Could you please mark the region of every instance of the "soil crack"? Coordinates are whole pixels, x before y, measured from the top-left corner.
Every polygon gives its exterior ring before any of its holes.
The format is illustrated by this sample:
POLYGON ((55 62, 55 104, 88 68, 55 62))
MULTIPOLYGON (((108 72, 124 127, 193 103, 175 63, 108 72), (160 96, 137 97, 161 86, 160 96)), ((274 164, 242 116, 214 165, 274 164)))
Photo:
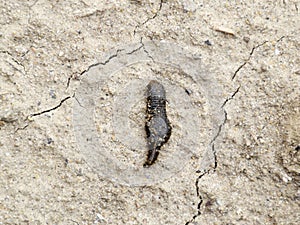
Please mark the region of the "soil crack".
POLYGON ((152 62, 156 61, 154 59, 147 50, 142 40, 142 37, 140 42, 142 45, 142 47, 144 51, 147 55, 152 61, 152 62))
POLYGON ((255 50, 268 42, 269 41, 265 41, 253 47, 250 53, 249 54, 249 55, 245 62, 242 63, 234 73, 231 79, 234 80, 240 70, 247 64, 248 64, 251 59, 252 55, 253 55, 255 50))
POLYGON ((239 86, 230 97, 226 98, 221 107, 223 111, 224 115, 224 119, 220 125, 219 125, 217 133, 212 139, 210 143, 212 147, 211 150, 213 154, 214 160, 214 164, 212 168, 204 171, 197 170, 196 172, 201 174, 197 177, 195 184, 196 188, 196 194, 199 199, 199 201, 197 205, 197 212, 192 218, 192 219, 185 223, 187 224, 184 225, 187 225, 195 221, 196 218, 201 215, 201 206, 203 202, 203 198, 201 194, 200 193, 200 186, 199 188, 200 179, 205 175, 215 171, 218 165, 217 154, 214 143, 216 140, 220 135, 223 128, 227 121, 227 112, 224 107, 229 101, 233 100, 236 95, 239 91, 240 90, 240 86, 239 86))
POLYGON ((85 70, 80 73, 80 75, 82 75, 87 72, 92 68, 99 65, 105 65, 111 61, 112 59, 117 57, 119 53, 120 52, 125 50, 123 49, 118 49, 115 54, 111 55, 108 59, 103 62, 99 62, 91 65, 85 70))
POLYGON ((19 66, 23 68, 23 71, 22 71, 14 65, 12 63, 8 62, 9 65, 13 67, 16 71, 18 71, 23 74, 26 74, 26 70, 24 65, 14 58, 13 54, 8 51, 4 50, 5 51, 0 51, 0 53, 6 54, 10 56, 12 61, 18 65, 19 66))
POLYGON ((138 51, 143 48, 144 48, 144 43, 142 41, 142 37, 140 41, 140 46, 137 48, 131 51, 126 53, 128 55, 132 54, 138 51))
MULTIPOLYGON (((98 62, 91 65, 85 70, 80 73, 79 76, 81 76, 85 73, 87 72, 92 68, 99 65, 105 65, 111 61, 114 58, 118 57, 120 52, 127 50, 125 49, 118 49, 115 54, 114 54, 110 56, 103 62, 98 62)), ((140 46, 133 50, 129 52, 126 52, 127 56, 128 55, 135 53, 135 52, 140 50, 140 49, 144 48, 144 45, 141 38, 140 44, 141 44, 140 46)), ((67 88, 69 88, 71 80, 73 79, 77 79, 79 78, 76 74, 72 74, 72 75, 68 77, 67 84, 67 88)))
POLYGON ((69 96, 61 100, 59 104, 52 108, 36 113, 30 115, 30 117, 33 117, 41 115, 45 113, 47 113, 57 109, 57 108, 61 107, 64 102, 74 96, 69 96))
MULTIPOLYGON (((237 69, 234 73, 231 79, 234 80, 240 70, 247 64, 248 64, 252 57, 256 49, 264 45, 269 42, 271 41, 265 41, 253 47, 249 54, 249 55, 245 62, 242 63, 237 69)), ((277 43, 283 40, 286 36, 281 36, 277 41, 276 39, 276 43, 277 43)))
MULTIPOLYGON (((187 225, 195 221, 196 218, 201 215, 201 206, 203 202, 203 198, 200 193, 200 186, 199 188, 200 179, 205 175, 215 171, 218 165, 217 158, 217 154, 214 143, 216 140, 220 135, 223 128, 227 121, 227 113, 224 107, 225 107, 227 103, 234 99, 234 97, 238 94, 241 87, 240 85, 229 97, 225 99, 225 100, 221 106, 222 109, 224 114, 224 119, 222 123, 219 126, 217 134, 213 137, 210 143, 212 146, 212 151, 214 158, 215 162, 213 167, 212 168, 205 171, 201 171, 199 170, 195 172, 200 173, 200 174, 197 178, 195 183, 197 196, 199 199, 199 201, 197 205, 197 213, 193 216, 191 220, 190 220, 184 225, 187 225)), ((232 80, 234 80, 238 73, 251 59, 256 49, 260 47, 269 42, 270 41, 265 41, 253 47, 246 61, 242 63, 234 73, 232 77, 232 80)), ((282 36, 276 41, 277 43, 281 41, 286 36, 282 36)))
MULTIPOLYGON (((112 59, 117 57, 120 52, 124 51, 124 49, 118 49, 115 54, 114 54, 110 56, 103 62, 98 62, 93 64, 89 66, 88 67, 88 68, 80 73, 79 76, 81 76, 85 73, 87 72, 92 68, 99 65, 105 65, 111 61, 112 59)), ((78 77, 76 75, 72 74, 72 75, 68 77, 67 84, 67 88, 69 88, 71 80, 74 79, 78 79, 78 77)))
POLYGON ((142 23, 137 25, 134 30, 134 32, 133 30, 134 37, 136 33, 138 28, 139 28, 147 23, 151 20, 155 19, 158 15, 162 8, 162 6, 164 2, 165 1, 161 0, 159 4, 159 8, 158 9, 154 14, 153 16, 148 18, 143 22, 142 23))
POLYGON ((239 86, 231 96, 225 100, 221 107, 221 108, 225 108, 224 107, 230 100, 232 100, 239 91, 241 86, 239 86))

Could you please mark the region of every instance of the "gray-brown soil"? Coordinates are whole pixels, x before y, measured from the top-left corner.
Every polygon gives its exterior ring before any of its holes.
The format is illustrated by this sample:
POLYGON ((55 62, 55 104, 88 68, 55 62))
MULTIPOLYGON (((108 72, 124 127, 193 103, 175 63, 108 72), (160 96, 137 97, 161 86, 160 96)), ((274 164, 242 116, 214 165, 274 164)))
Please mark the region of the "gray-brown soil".
MULTIPOLYGON (((300 56, 300 30, 299 1, 210 1, 136 0, 116 1, 84 0, 53 1, 45 0, 0 0, 0 224, 191 224, 300 224, 300 56), (220 88, 219 104, 223 119, 217 123, 212 120, 199 125, 204 141, 199 137, 199 154, 194 154, 181 171, 166 180, 146 186, 123 185, 104 176, 86 160, 86 156, 80 149, 73 120, 76 93, 89 69, 93 64, 105 65, 117 58, 119 52, 107 53, 122 46, 134 44, 141 49, 144 43, 151 40, 173 43, 200 56, 204 71, 212 77, 220 88)), ((107 82, 107 102, 111 101, 119 86, 129 83, 129 73, 139 77, 138 71, 150 71, 175 85, 186 85, 175 77, 169 79, 163 69, 150 64, 141 69, 137 66, 126 69, 107 82)), ((192 95, 205 88, 212 91, 213 87, 203 87, 203 83, 198 82, 187 90, 194 102, 200 121, 205 121, 213 115, 208 106, 213 99, 192 95)), ((172 107, 172 99, 182 98, 167 90, 170 100, 169 109, 171 122, 175 125, 169 144, 176 146, 177 132, 181 139, 191 134, 181 132, 180 115, 172 107)), ((133 112, 131 121, 144 118, 138 104, 133 112)), ((116 145, 112 138, 105 136, 107 152, 116 145)), ((131 163, 122 152, 123 148, 117 148, 115 154, 131 163)), ((98 119, 98 133, 105 132, 106 128, 98 119)), ((107 108, 108 115, 117 109, 107 108)), ((123 144, 124 152, 128 146, 123 144)))

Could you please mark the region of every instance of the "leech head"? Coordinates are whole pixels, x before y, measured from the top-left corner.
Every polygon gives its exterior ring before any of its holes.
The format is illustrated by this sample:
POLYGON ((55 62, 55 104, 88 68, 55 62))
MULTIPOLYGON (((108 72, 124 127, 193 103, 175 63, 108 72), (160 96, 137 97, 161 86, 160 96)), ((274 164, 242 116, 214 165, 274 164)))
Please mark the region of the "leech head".
POLYGON ((162 84, 161 85, 158 81, 152 80, 151 80, 147 86, 147 97, 151 96, 154 97, 165 98, 166 94, 165 90, 162 84))
POLYGON ((154 80, 153 80, 148 83, 146 90, 147 94, 147 118, 145 126, 147 136, 148 148, 148 154, 147 159, 144 166, 149 166, 153 164, 156 160, 159 154, 159 151, 162 145, 167 142, 171 134, 171 128, 166 112, 166 92, 162 84, 154 80))

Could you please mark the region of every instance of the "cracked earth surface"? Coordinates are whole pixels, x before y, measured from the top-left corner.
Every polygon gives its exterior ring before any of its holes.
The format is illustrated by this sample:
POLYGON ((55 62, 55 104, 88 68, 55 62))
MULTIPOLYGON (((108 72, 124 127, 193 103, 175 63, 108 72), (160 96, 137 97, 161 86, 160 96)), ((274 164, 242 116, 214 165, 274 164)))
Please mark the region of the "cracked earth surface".
POLYGON ((238 3, 219 1, 90 1, 49 1, 45 0, 23 1, 2 1, 0 3, 0 138, 0 224, 210 224, 299 224, 300 181, 299 177, 300 111, 299 5, 299 1, 242 1, 238 3), (164 182, 149 186, 129 187, 110 182, 95 173, 84 160, 78 149, 73 129, 72 114, 77 89, 84 73, 94 66, 104 65, 118 56, 124 43, 137 43, 136 51, 142 48, 144 40, 169 41, 185 47, 201 56, 203 64, 222 88, 222 100, 219 104, 225 119, 217 125, 219 132, 211 137, 211 150, 213 161, 206 170, 200 163, 190 163, 180 173, 164 182), (111 54, 111 49, 119 49, 111 54))

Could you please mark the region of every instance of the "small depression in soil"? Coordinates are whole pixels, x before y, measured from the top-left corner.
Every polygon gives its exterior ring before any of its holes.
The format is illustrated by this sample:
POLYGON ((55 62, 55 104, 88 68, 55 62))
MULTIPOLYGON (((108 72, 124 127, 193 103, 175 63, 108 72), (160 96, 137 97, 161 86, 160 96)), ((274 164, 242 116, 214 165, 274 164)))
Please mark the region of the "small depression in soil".
POLYGON ((197 160, 196 166, 200 164, 200 159, 209 148, 213 133, 217 133, 216 128, 219 123, 219 114, 218 95, 219 89, 217 84, 209 74, 202 71, 201 62, 198 57, 194 59, 185 50, 179 47, 164 43, 149 44, 145 43, 143 47, 147 47, 147 51, 135 51, 129 55, 125 53, 115 58, 111 62, 104 65, 100 64, 92 68, 83 76, 81 84, 75 95, 76 99, 74 107, 74 128, 79 148, 85 159, 95 170, 101 176, 116 182, 129 185, 147 185, 159 182, 169 178, 182 170, 189 161, 197 160), (147 144, 145 128, 146 116, 146 87, 151 80, 156 80, 162 84, 166 91, 167 106, 166 104, 167 115, 172 127, 172 133, 170 139, 162 146, 158 158, 153 165, 147 168, 143 167, 147 157, 147 144), (148 54, 153 54, 150 60, 148 54))

